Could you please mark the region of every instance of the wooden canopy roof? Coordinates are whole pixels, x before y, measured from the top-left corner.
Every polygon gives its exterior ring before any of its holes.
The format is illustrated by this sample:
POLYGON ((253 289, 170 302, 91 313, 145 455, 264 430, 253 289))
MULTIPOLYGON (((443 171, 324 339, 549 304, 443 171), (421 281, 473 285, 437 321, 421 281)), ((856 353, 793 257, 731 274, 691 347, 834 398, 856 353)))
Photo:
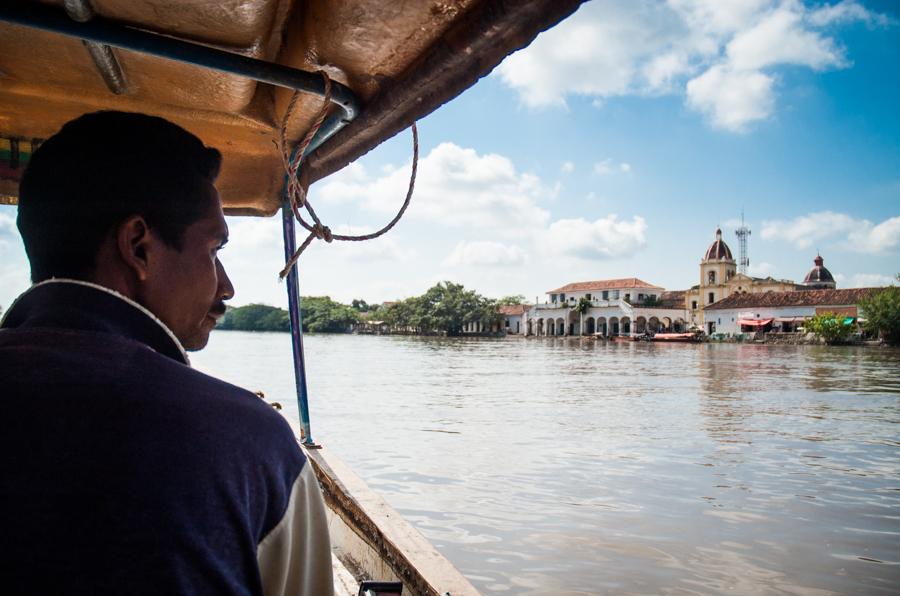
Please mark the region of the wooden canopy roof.
MULTIPOLYGON (((158 34, 309 72, 322 70, 348 90, 358 102, 358 116, 309 156, 306 166, 312 182, 333 173, 467 89, 511 53, 529 44, 540 33, 576 10, 582 0, 425 0, 401 2, 368 0, 7 0, 0 8, 0 81, 0 202, 15 204, 20 173, 32 148, 77 115, 102 109, 135 111, 162 116, 186 128, 223 153, 224 163, 218 186, 227 212, 271 216, 280 206, 283 181, 282 159, 274 143, 292 90, 231 74, 111 45, 99 58, 81 39, 9 22, 9 13, 21 9, 48 16, 158 34)), ((289 140, 297 142, 309 128, 324 100, 317 95, 302 96, 287 127, 289 140)))

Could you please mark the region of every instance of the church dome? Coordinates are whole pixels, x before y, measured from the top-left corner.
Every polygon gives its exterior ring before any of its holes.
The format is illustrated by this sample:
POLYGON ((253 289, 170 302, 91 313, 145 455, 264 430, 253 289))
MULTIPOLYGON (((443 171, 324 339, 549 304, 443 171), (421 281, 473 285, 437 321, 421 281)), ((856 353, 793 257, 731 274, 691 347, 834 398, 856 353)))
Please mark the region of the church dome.
POLYGON ((814 260, 814 266, 805 277, 803 284, 805 286, 824 289, 833 289, 837 286, 834 278, 828 269, 824 267, 824 260, 819 254, 814 260))
POLYGON ((704 260, 734 260, 730 249, 722 239, 722 230, 717 228, 716 233, 716 240, 711 244, 706 252, 704 260))

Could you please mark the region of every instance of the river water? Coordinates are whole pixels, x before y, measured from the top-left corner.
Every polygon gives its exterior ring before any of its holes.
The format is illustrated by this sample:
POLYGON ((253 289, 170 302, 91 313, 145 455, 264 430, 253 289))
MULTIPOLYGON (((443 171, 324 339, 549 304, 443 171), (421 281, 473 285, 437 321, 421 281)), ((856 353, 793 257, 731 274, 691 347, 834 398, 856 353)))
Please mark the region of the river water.
MULTIPOLYGON (((338 454, 486 594, 889 594, 900 589, 900 350, 724 344, 673 345, 564 339, 446 339, 390 336, 312 335, 305 337, 314 439, 338 454)), ((295 417, 289 335, 216 331, 207 349, 192 356, 196 367, 282 402, 295 417)))

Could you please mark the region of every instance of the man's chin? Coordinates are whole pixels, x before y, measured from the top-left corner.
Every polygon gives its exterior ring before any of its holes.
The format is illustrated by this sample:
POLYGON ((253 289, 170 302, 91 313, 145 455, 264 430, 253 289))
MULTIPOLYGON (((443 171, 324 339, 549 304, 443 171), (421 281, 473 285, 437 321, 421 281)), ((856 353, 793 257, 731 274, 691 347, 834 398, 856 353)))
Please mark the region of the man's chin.
POLYGON ((208 330, 204 324, 204 327, 198 330, 189 337, 183 338, 179 338, 184 349, 189 352, 198 351, 204 348, 208 344, 211 328, 208 330))
POLYGON ((207 345, 208 341, 208 335, 201 340, 194 339, 189 343, 184 343, 182 344, 186 352, 195 352, 203 349, 207 345))

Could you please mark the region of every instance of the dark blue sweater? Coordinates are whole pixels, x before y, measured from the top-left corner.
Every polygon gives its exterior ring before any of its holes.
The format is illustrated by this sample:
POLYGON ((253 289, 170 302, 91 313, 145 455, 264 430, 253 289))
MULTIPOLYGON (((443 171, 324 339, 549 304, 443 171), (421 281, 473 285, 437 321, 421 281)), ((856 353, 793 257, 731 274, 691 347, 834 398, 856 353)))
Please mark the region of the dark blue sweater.
POLYGON ((2 593, 129 594, 262 594, 264 582, 257 557, 259 544, 286 516, 293 488, 307 463, 287 423, 256 395, 191 369, 178 342, 162 324, 131 302, 98 288, 58 280, 34 286, 10 308, 0 330, 0 542, 2 593))

